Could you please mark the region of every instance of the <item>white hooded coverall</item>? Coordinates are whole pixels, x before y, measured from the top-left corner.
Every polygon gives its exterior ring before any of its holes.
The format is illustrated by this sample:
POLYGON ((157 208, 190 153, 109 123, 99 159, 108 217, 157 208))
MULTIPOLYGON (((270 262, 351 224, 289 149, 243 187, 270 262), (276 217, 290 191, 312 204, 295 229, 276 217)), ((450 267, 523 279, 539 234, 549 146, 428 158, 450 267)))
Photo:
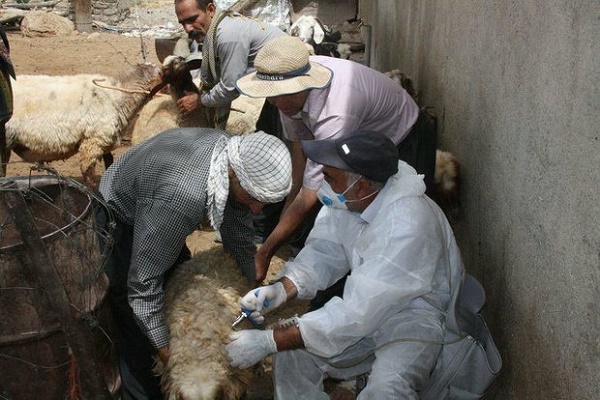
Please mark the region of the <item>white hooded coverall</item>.
POLYGON ((360 214, 346 210, 323 207, 303 249, 293 261, 286 264, 282 272, 297 286, 299 299, 310 299, 320 290, 327 288, 349 272, 342 299, 334 296, 323 308, 302 315, 298 324, 306 349, 279 352, 274 357, 274 375, 275 399, 329 399, 323 391, 323 379, 328 376, 346 380, 371 370, 368 384, 358 399, 418 399, 418 393, 426 387, 431 372, 436 364, 443 340, 445 317, 454 293, 459 290, 464 271, 461 257, 450 226, 440 208, 424 194, 423 177, 407 164, 400 160, 398 173, 391 177, 372 203, 360 214))

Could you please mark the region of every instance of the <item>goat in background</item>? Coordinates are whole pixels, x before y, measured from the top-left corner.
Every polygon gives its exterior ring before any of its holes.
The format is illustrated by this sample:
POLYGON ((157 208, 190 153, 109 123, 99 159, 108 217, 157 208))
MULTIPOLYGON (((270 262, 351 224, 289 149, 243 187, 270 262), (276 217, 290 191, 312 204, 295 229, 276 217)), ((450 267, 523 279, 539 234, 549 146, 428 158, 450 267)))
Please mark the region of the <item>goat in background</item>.
POLYGON ((350 49, 350 45, 338 43, 341 38, 341 33, 338 31, 334 31, 324 24, 316 17, 308 15, 301 15, 290 27, 289 34, 299 38, 312 49, 314 54, 348 59, 351 53, 350 49))

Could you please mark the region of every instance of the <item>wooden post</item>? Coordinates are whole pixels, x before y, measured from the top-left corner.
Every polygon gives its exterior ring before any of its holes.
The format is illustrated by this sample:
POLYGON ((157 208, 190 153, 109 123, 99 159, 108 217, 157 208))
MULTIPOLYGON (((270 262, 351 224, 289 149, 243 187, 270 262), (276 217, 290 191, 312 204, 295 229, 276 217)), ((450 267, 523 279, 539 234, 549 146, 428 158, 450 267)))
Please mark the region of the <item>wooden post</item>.
MULTIPOLYGON (((19 190, 6 190, 4 201, 19 230, 24 245, 28 251, 31 266, 34 270, 31 275, 36 276, 41 287, 46 294, 46 299, 65 333, 68 342, 77 362, 79 370, 79 381, 81 390, 80 394, 82 399, 105 400, 111 399, 105 380, 102 376, 94 352, 94 348, 82 322, 77 319, 59 275, 42 240, 32 215, 22 194, 19 190)), ((16 184, 12 183, 9 188, 17 188, 16 184)))
POLYGON ((92 13, 91 0, 75 0, 75 26, 77 31, 82 32, 92 32, 92 13))

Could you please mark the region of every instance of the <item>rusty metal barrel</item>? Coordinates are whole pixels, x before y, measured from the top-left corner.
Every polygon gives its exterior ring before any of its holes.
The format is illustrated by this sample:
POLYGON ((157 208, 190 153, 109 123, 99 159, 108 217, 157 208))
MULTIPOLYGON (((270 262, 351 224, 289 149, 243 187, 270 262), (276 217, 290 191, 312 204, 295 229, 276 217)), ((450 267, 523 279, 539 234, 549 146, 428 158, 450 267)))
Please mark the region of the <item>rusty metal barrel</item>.
POLYGON ((0 398, 21 399, 109 398, 118 378, 116 359, 111 339, 110 316, 105 299, 108 288, 108 281, 102 269, 102 246, 99 238, 106 233, 99 230, 94 219, 94 195, 77 181, 55 175, 0 178, 0 398))

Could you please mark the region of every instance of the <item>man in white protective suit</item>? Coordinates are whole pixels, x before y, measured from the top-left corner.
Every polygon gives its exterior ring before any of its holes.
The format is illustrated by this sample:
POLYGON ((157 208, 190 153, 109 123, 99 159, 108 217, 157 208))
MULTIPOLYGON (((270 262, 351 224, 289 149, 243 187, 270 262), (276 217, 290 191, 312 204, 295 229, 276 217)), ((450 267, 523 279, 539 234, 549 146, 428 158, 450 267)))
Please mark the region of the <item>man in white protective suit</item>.
POLYGON ((241 299, 241 306, 251 311, 250 318, 262 323, 266 314, 292 298, 309 299, 349 273, 342 297, 333 297, 322 308, 306 313, 289 326, 272 330, 246 330, 233 333, 227 350, 232 366, 247 368, 274 352, 273 369, 275 397, 281 399, 329 399, 323 388, 323 380, 328 377, 345 380, 369 373, 368 385, 359 393, 358 399, 417 399, 426 386, 440 354, 446 327, 446 316, 455 309, 452 300, 461 287, 464 273, 461 256, 449 223, 438 206, 425 195, 424 177, 398 158, 395 144, 383 134, 370 131, 359 131, 341 138, 316 141, 302 141, 302 148, 308 158, 323 166, 324 181, 317 196, 324 205, 304 247, 295 259, 285 265, 276 283, 252 290, 241 299))

